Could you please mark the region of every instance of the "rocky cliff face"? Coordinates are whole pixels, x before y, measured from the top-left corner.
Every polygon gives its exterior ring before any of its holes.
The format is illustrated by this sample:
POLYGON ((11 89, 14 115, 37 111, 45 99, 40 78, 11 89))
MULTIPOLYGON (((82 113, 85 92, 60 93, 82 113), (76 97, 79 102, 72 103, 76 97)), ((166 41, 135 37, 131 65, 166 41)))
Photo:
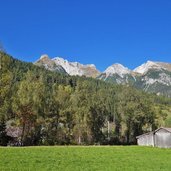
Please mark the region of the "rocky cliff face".
POLYGON ((42 66, 51 71, 61 72, 62 73, 66 73, 65 69, 60 65, 57 64, 52 60, 47 56, 49 55, 43 55, 40 57, 41 58, 37 60, 34 64, 38 66, 42 66))
POLYGON ((34 64, 39 66, 43 66, 47 69, 52 71, 65 72, 69 74, 69 75, 73 75, 84 76, 96 78, 100 73, 93 64, 84 65, 77 62, 70 62, 64 59, 59 57, 54 57, 56 58, 51 59, 46 55, 42 55, 39 60, 37 60, 34 64))
POLYGON ((59 57, 56 57, 51 60, 53 61, 57 64, 62 66, 69 75, 73 75, 84 76, 82 75, 89 77, 94 77, 94 78, 98 76, 101 73, 96 69, 95 65, 91 64, 84 65, 77 62, 70 62, 64 59, 59 57))

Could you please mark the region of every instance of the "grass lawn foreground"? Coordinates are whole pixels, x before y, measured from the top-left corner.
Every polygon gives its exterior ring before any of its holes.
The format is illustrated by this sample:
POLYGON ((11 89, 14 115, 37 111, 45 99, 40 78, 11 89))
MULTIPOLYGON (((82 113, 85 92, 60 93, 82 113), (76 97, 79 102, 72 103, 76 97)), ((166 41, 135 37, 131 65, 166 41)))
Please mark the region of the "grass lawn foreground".
POLYGON ((128 146, 52 146, 48 147, 41 146, 37 147, 0 147, 0 171, 53 171, 95 171, 93 170, 101 171, 137 171, 166 171, 171 171, 171 149, 163 149, 150 147, 128 146))

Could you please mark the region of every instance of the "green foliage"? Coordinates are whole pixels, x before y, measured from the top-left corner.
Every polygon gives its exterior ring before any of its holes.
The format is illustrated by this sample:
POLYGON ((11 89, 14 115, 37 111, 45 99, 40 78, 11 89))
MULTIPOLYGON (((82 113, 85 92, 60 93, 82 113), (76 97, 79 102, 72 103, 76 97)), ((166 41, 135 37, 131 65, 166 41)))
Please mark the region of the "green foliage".
POLYGON ((168 119, 171 102, 170 98, 159 97, 155 95, 142 92, 135 89, 129 86, 120 86, 108 83, 98 80, 90 78, 74 76, 69 76, 64 74, 47 71, 47 70, 29 63, 22 62, 12 58, 4 52, 0 52, 1 61, 0 84, 0 120, 5 119, 5 123, 12 119, 16 123, 16 127, 21 131, 21 136, 16 139, 23 145, 46 145, 69 144, 125 144, 135 143, 135 137, 138 135, 154 129, 158 126, 164 126, 167 119, 168 119))

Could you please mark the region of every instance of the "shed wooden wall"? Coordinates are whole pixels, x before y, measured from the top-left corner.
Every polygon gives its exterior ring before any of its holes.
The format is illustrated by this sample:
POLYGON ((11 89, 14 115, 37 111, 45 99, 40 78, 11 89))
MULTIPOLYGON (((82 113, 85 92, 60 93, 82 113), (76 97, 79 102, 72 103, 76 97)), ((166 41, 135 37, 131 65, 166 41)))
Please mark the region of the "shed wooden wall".
POLYGON ((171 148, 171 133, 164 129, 162 129, 158 130, 155 134, 155 146, 165 148, 171 148))
POLYGON ((137 140, 138 145, 143 146, 154 146, 154 140, 153 133, 148 133, 150 134, 147 134, 140 136, 137 140))

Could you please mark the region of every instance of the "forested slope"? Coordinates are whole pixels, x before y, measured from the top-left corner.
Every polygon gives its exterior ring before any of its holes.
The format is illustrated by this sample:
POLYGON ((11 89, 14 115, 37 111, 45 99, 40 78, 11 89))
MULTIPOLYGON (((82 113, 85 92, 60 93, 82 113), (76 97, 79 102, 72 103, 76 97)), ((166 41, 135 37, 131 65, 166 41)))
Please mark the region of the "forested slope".
POLYGON ((145 93, 129 86, 115 85, 91 78, 73 76, 69 76, 64 74, 48 71, 45 69, 32 64, 20 61, 13 58, 4 52, 0 52, 0 62, 1 67, 0 72, 0 145, 6 145, 10 142, 14 142, 23 145, 44 145, 67 144, 125 144, 135 143, 135 137, 138 135, 161 126, 171 126, 170 121, 170 111, 171 99, 164 97, 145 93))

